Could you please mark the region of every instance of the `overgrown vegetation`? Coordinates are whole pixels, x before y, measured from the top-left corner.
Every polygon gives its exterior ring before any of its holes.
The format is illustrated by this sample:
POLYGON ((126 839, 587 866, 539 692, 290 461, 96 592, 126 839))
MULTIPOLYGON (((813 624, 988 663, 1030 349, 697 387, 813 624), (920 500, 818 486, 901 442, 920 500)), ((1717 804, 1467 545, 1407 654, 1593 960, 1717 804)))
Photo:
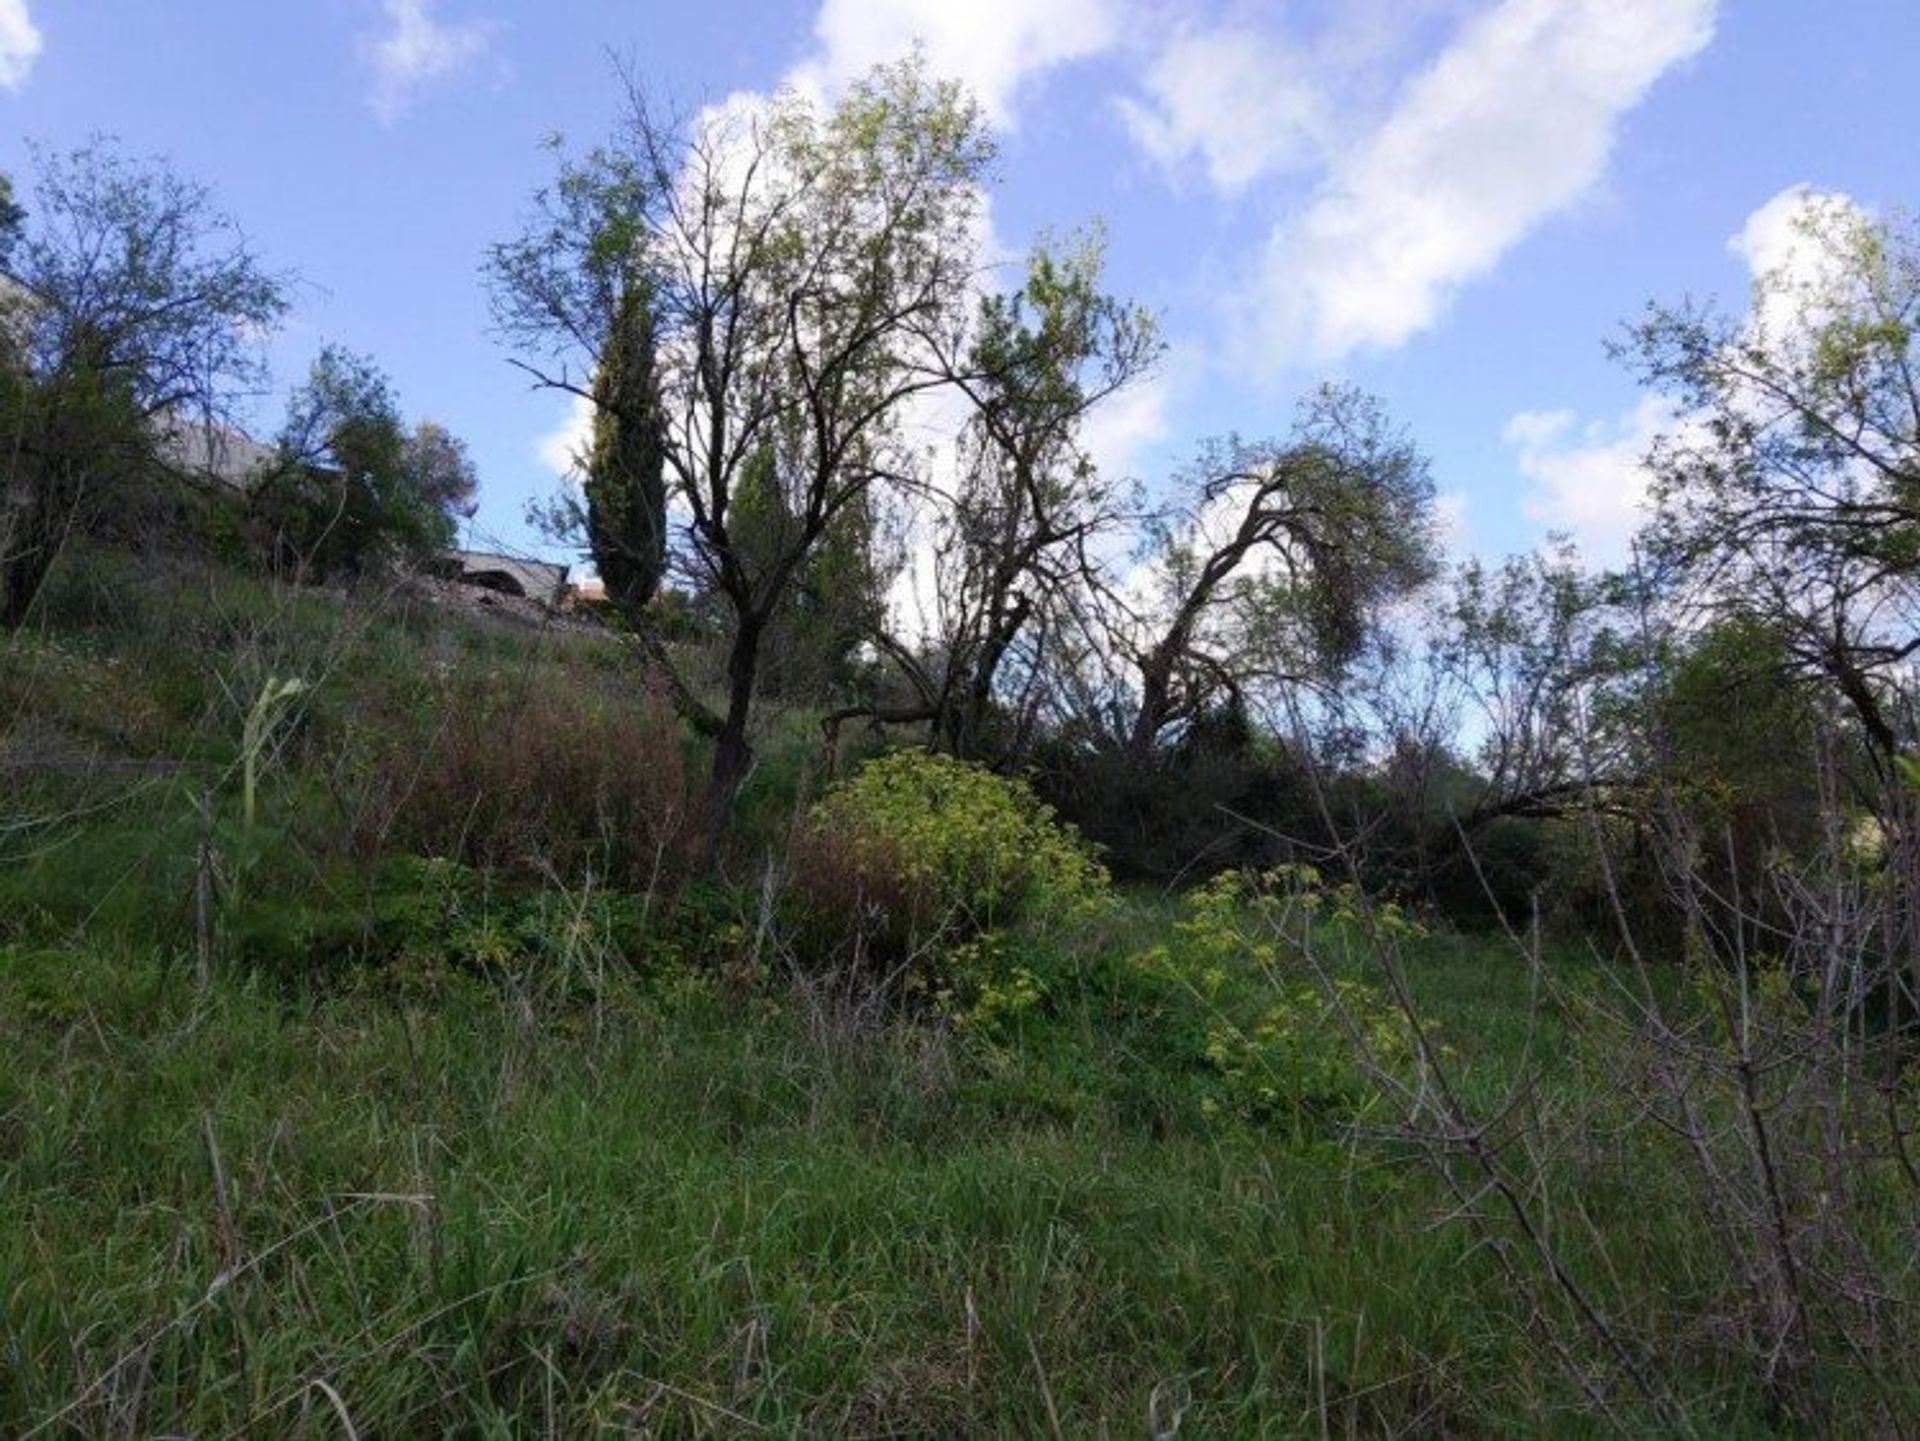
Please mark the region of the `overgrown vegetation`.
POLYGON ((828 106, 787 94, 749 125, 720 110, 670 125, 638 90, 608 144, 570 157, 487 268, 501 330, 535 378, 594 407, 583 489, 555 519, 602 564, 614 602, 605 621, 438 605, 418 577, 476 482, 459 442, 430 422, 409 427, 373 362, 326 350, 247 484, 210 489, 181 466, 180 407, 213 434, 283 293, 195 187, 102 150, 51 163, 24 218, 0 189, 0 251, 28 259, 0 327, 6 647, 0 654, 0 1429, 12 1434, 659 1432, 674 1434, 1910 1434, 1920 1413, 1914 1248, 1920 1240, 1920 768, 1912 671, 1920 428, 1910 383, 1920 250, 1907 222, 1819 212, 1805 229, 1824 264, 1765 279, 1746 320, 1657 310, 1624 344, 1684 413, 1652 458, 1660 523, 1623 573, 1597 574, 1568 551, 1443 568, 1425 458, 1370 397, 1323 388, 1280 439, 1219 439, 1155 497, 1094 465, 1081 426, 1158 358, 1155 320, 1102 288, 1099 233, 1038 247, 1013 294, 980 298, 976 222, 992 144, 975 105, 915 60, 880 69, 828 106), (916 405, 938 394, 964 411, 943 457, 908 440, 916 405), (202 282, 227 298, 202 308, 165 298, 202 282))

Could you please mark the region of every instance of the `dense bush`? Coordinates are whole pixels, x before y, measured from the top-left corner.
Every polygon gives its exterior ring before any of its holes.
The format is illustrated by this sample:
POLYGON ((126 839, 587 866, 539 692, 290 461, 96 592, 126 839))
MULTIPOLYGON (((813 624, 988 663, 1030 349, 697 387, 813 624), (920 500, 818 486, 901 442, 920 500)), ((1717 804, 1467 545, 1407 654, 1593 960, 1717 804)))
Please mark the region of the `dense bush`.
POLYGON ((868 762, 850 779, 833 789, 814 809, 806 827, 813 846, 834 845, 860 870, 887 873, 899 889, 936 912, 957 912, 968 930, 983 930, 1020 919, 1060 919, 1083 911, 1106 895, 1107 876, 1090 848, 1021 782, 949 756, 902 749, 868 762))
POLYGON ((686 811, 679 729, 669 703, 657 690, 632 698, 570 688, 566 674, 533 673, 505 686, 496 675, 476 684, 463 680, 434 696, 422 717, 370 717, 360 722, 349 756, 352 840, 363 854, 396 851, 438 857, 529 882, 576 882, 588 874, 646 891, 671 878, 686 811))
POLYGON ((1077 744, 1070 736, 1042 743, 1036 754, 1036 786, 1067 820, 1099 845, 1118 874, 1162 881, 1190 878, 1234 866, 1267 866, 1294 858, 1285 837, 1304 837, 1321 829, 1301 759, 1278 740, 1258 735, 1238 708, 1223 708, 1198 718, 1176 744, 1146 760, 1109 746, 1077 744))
MULTIPOLYGON (((1363 901, 1352 886, 1328 886, 1307 866, 1288 866, 1264 872, 1229 871, 1188 892, 1167 940, 1143 952, 1135 962, 1145 976, 1197 1002, 1205 1023, 1196 1049, 1216 1082, 1203 1107, 1217 1118, 1280 1125, 1302 1139, 1330 1135, 1375 1113, 1385 1099, 1370 1068, 1398 1072, 1412 1057, 1416 1037, 1405 1019, 1374 986, 1343 971, 1340 954, 1354 943, 1363 901)), ((1388 905, 1372 909, 1366 923, 1418 933, 1396 908, 1388 905)))
POLYGON ((1108 878, 1091 849, 1022 783, 948 756, 903 749, 868 761, 853 777, 831 790, 806 816, 790 848, 790 935, 803 961, 903 980, 912 961, 943 955, 942 973, 981 949, 968 943, 1016 924, 1032 929, 1085 918, 1110 898, 1108 878))

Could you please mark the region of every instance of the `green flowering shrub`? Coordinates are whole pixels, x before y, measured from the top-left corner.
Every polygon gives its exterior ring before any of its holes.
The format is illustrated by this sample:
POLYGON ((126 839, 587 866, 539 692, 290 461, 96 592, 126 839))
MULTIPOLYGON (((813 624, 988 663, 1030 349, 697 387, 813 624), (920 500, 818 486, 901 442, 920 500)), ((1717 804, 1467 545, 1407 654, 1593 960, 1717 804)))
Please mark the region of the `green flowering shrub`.
MULTIPOLYGON (((999 966, 985 966, 985 959, 1000 954, 993 935, 1017 927, 1029 933, 1088 920, 1111 902, 1110 883, 1092 850, 1021 782, 948 756, 903 749, 872 759, 815 805, 792 846, 789 933, 803 961, 849 966, 906 984, 949 990, 948 982, 976 968, 1005 980, 999 966)), ((962 984, 962 1006, 973 1006, 972 988, 962 984)))
POLYGON ((1406 1018, 1363 981, 1342 978, 1325 987, 1307 983, 1283 986, 1250 1026, 1224 1021, 1209 1027, 1203 1055, 1220 1081, 1220 1094, 1202 1103, 1208 1113, 1253 1121, 1270 1121, 1301 1131, 1357 1122, 1369 1114, 1383 1101, 1376 1084, 1356 1060, 1355 1039, 1363 1040, 1376 1065, 1395 1070, 1412 1059, 1414 1035, 1406 1018))
POLYGON ((890 886, 930 912, 959 912, 959 924, 974 933, 1020 921, 1060 921, 1084 915, 1108 899, 1108 877, 1088 846, 1021 782, 945 755, 902 749, 874 759, 827 794, 811 813, 809 829, 815 838, 844 848, 844 858, 859 869, 889 872, 890 886))
POLYGON ((960 1033, 990 1040, 1017 1026, 1022 1018, 1043 1008, 1049 997, 1048 984, 1003 932, 987 932, 951 947, 942 955, 942 979, 934 994, 935 1009, 949 1018, 960 1033))
POLYGON ((1215 1083, 1202 1108, 1216 1119, 1280 1125, 1304 1135, 1359 1121, 1383 1099, 1362 1058, 1363 1049, 1374 1065, 1392 1071, 1412 1063, 1417 1038, 1408 1019, 1371 984, 1349 975, 1328 973, 1386 934, 1417 935, 1420 929, 1391 904, 1367 906, 1352 886, 1327 886, 1310 867, 1290 866, 1264 872, 1228 872, 1188 892, 1169 940, 1135 958, 1144 975, 1199 1002, 1207 1019, 1196 1049, 1215 1083), (1311 968, 1308 956, 1317 956, 1324 965, 1311 968))

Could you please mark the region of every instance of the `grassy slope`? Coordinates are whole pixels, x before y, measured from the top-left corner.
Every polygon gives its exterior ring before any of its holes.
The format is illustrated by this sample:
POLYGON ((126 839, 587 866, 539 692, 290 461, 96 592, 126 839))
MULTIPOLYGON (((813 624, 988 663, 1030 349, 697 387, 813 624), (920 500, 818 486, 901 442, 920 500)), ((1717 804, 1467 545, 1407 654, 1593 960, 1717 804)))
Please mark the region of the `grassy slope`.
MULTIPOLYGON (((0 683, 15 723, 54 716, 61 744, 168 765, 108 784, 44 768, 10 797, 16 818, 84 803, 73 821, 16 833, 0 882, 0 1432, 392 1435, 626 1428, 659 1434, 1173 1434, 1581 1434, 1595 1426, 1526 1328, 1498 1267, 1438 1218, 1448 1198, 1383 1146, 1354 1147, 1207 1116, 1214 1085, 1191 1039, 1208 1015, 1139 1004, 1122 959, 1168 933, 1169 907, 1145 900, 1052 969, 1049 1005, 985 1042, 922 1026, 848 1035, 776 982, 742 1001, 668 971, 557 998, 459 980, 411 990, 353 974, 306 978, 221 965, 197 987, 186 943, 197 798, 229 791, 238 696, 263 672, 332 647, 346 628, 330 602, 252 596, 226 582, 65 591, 54 628, 11 654, 0 683), (74 676, 138 702, 108 715, 74 676), (274 625, 245 622, 272 598, 274 625)), ((1589 1223, 1635 1264, 1675 1319, 1670 1333, 1635 1338, 1671 1358, 1705 1434, 1750 1435, 1764 1421, 1756 1398, 1701 1324, 1695 1204, 1672 1174, 1611 1141, 1560 1165, 1569 1254, 1598 1270, 1579 1238, 1589 1223)), ((1418 952, 1414 979, 1476 1090, 1495 1095, 1530 1043, 1552 1063, 1537 1106, 1577 1105, 1611 1058, 1578 1047, 1550 1009, 1537 1032, 1521 968, 1492 945, 1434 940, 1418 952)), ((385 619, 354 637, 303 724, 310 759, 353 707, 436 662, 503 670, 532 663, 524 637, 385 619)), ((325 862, 264 857, 248 886, 327 905, 337 878, 325 862)), ((618 675, 592 646, 541 659, 581 686, 618 675)), ((284 820, 322 789, 290 756, 271 799, 284 820)))
POLYGON ((0 1092, 8 1170, 0 1191, 12 1375, 0 1392, 0 1429, 56 1414, 78 1435, 150 1429, 281 1434, 333 1386, 364 1435, 526 1423, 638 1423, 721 1435, 759 1427, 786 1434, 1044 1433, 1050 1404, 1068 1430, 1139 1434, 1152 1407, 1190 1406, 1188 1434, 1300 1433, 1325 1404, 1364 1433, 1421 1419, 1437 1429, 1504 1424, 1526 1400, 1511 1345, 1477 1313, 1498 1301, 1452 1243, 1395 1221, 1398 1180, 1173 1118, 1151 1127, 1124 1101, 1066 1092, 1047 1062, 983 1071, 910 1031, 830 1044, 810 1038, 800 1016, 640 1006, 528 1025, 483 994, 412 1011, 356 997, 297 1005, 233 980, 200 1002, 148 963, 65 952, 14 956, 0 979, 0 1040, 14 1059, 0 1092), (214 1152, 228 1179, 230 1238, 212 1189, 214 1152))

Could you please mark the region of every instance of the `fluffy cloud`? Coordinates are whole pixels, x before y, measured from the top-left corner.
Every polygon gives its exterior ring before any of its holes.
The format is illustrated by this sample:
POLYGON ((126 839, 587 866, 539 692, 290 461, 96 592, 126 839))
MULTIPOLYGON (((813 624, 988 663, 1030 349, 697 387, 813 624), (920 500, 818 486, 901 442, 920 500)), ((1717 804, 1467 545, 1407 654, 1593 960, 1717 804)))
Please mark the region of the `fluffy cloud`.
POLYGON ((14 90, 23 85, 42 47, 42 35, 32 21, 26 0, 0 0, 0 90, 14 90))
POLYGON ((1745 262, 1754 281, 1750 325, 1775 335, 1794 326, 1808 307, 1816 308, 1845 283, 1840 260, 1817 237, 1836 222, 1844 223, 1866 218, 1868 212, 1850 196, 1801 183, 1781 191, 1751 213, 1727 245, 1730 252, 1745 262))
POLYGON ((1436 494, 1433 509, 1434 532, 1436 541, 1443 551, 1455 554, 1467 551, 1471 543, 1471 533, 1469 521, 1470 499, 1465 492, 1456 490, 1436 494))
POLYGON ((1864 211, 1851 197, 1840 192, 1822 191, 1805 182, 1787 187, 1753 211, 1727 243, 1729 251, 1744 261, 1755 277, 1786 272, 1800 278, 1816 279, 1825 273, 1821 248, 1808 243, 1807 225, 1829 211, 1858 215, 1864 211))
POLYGON ((403 115, 423 88, 449 77, 479 61, 491 47, 494 29, 487 21, 450 22, 437 19, 433 12, 434 0, 381 0, 387 28, 367 41, 366 52, 374 79, 369 102, 383 122, 391 123, 403 115))
MULTIPOLYGON (((1624 558, 1632 534, 1646 518, 1647 475, 1643 462, 1656 439, 1690 423, 1661 398, 1649 396, 1617 421, 1581 423, 1571 411, 1525 412, 1511 418, 1502 436, 1517 452, 1518 468, 1532 485, 1524 504, 1527 516, 1549 528, 1571 534, 1591 561, 1610 562, 1624 558)), ((1747 326, 1779 330, 1797 323, 1804 304, 1816 303, 1824 290, 1836 282, 1832 257, 1817 244, 1808 229, 1824 220, 1852 218, 1866 213, 1851 197, 1801 184, 1784 190, 1753 211, 1728 243, 1728 250, 1744 262, 1755 285, 1747 326)))
POLYGON ((801 87, 829 91, 878 64, 897 60, 917 44, 923 46, 933 73, 966 83, 996 126, 1011 127, 1016 94, 1025 81, 1059 64, 1097 54, 1113 44, 1117 33, 1114 0, 968 0, 824 0, 814 25, 816 50, 791 77, 801 87))
POLYGON ((1088 414, 1080 432, 1083 445, 1102 475, 1119 480, 1140 478, 1140 465, 1147 451, 1165 439, 1169 432, 1167 413, 1172 382, 1166 369, 1150 375, 1102 402, 1088 414))
POLYGON ((1527 516, 1547 528, 1573 537, 1587 561, 1608 565, 1626 559, 1632 537, 1646 518, 1648 478, 1643 462, 1657 437, 1674 423, 1673 411, 1658 397, 1647 397, 1617 421, 1580 423, 1571 411, 1524 412, 1509 419, 1502 436, 1516 450, 1518 467, 1532 485, 1523 507, 1527 516))
POLYGON ((1544 221, 1569 207, 1602 178, 1621 120, 1668 70, 1699 52, 1711 39, 1717 0, 1499 0, 1469 21, 1431 64, 1408 82, 1378 129, 1339 159, 1304 213, 1275 230, 1266 258, 1262 342, 1277 360, 1334 361, 1358 349, 1396 346, 1435 322, 1455 289, 1490 270, 1506 252, 1544 221))
POLYGON ((569 484, 577 484, 579 477, 579 464, 591 441, 594 408, 591 401, 581 395, 569 395, 567 412, 554 429, 541 437, 536 444, 536 451, 542 463, 558 477, 569 484))
POLYGON ((1122 99, 1121 116, 1140 149, 1171 171, 1198 157, 1213 188, 1230 194, 1271 173, 1296 169, 1317 160, 1331 137, 1325 94, 1298 52, 1276 45, 1257 32, 1235 27, 1180 35, 1153 61, 1145 77, 1146 99, 1122 99))

